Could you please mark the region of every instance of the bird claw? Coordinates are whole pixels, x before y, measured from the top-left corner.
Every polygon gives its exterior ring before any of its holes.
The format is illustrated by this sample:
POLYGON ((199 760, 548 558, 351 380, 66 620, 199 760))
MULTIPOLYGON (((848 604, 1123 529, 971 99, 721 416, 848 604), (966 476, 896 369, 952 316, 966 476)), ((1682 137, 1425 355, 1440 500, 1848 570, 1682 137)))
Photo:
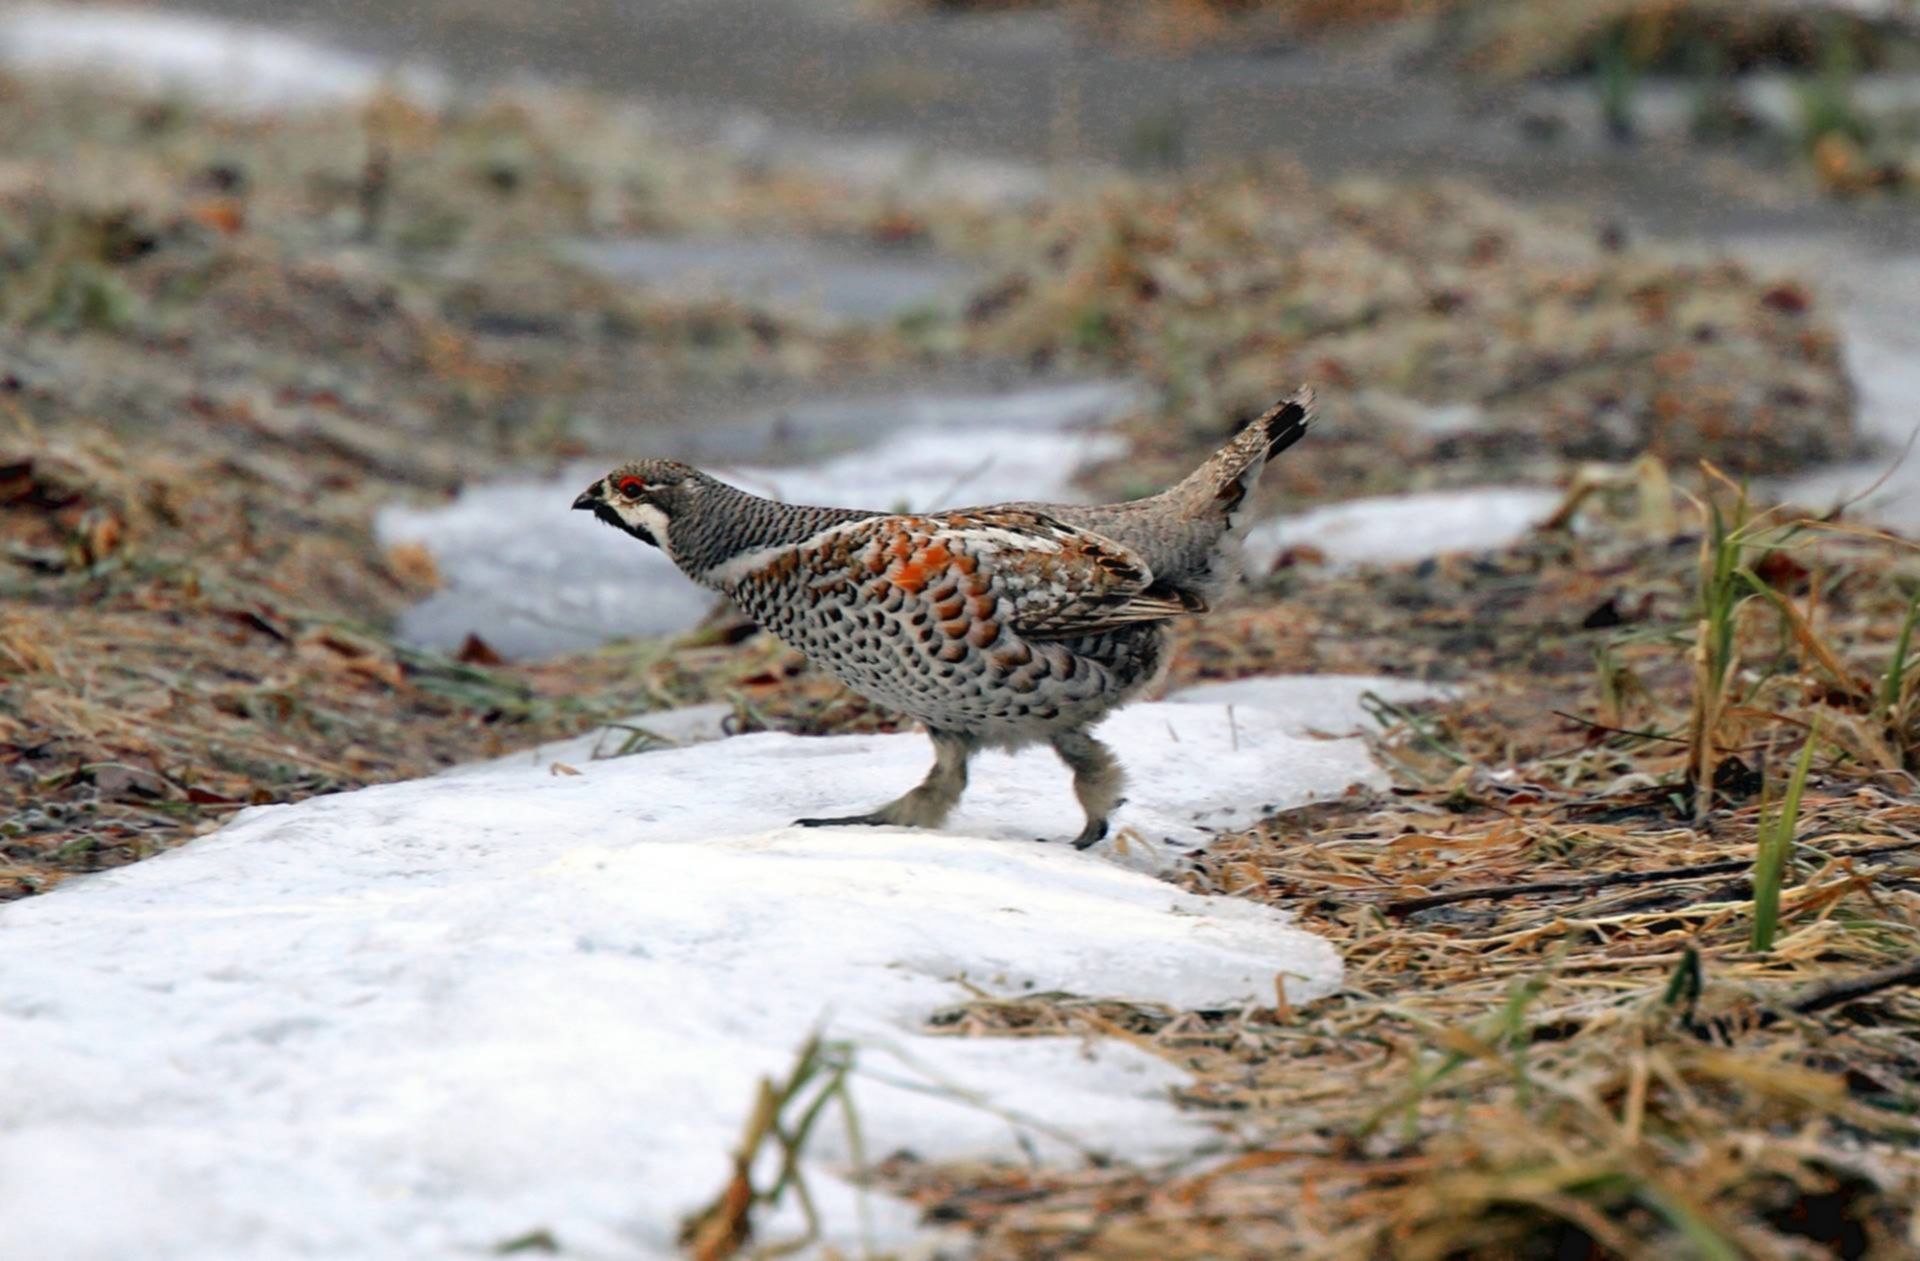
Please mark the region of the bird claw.
POLYGON ((1108 820, 1089 821, 1083 830, 1071 843, 1076 850, 1085 850, 1096 844, 1107 836, 1109 829, 1108 820))

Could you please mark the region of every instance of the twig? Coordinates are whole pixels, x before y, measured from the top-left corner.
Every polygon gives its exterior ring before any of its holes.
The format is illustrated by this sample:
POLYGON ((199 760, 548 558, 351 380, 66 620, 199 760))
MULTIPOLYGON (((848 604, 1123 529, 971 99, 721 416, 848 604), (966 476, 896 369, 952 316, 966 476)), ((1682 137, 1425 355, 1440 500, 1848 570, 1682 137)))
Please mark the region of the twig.
POLYGON ((1917 439, 1920 439, 1920 426, 1916 426, 1910 433, 1898 456, 1869 486, 1834 504, 1823 516, 1823 522, 1837 522, 1850 509, 1874 495, 1885 485, 1904 464, 1912 453, 1917 439))
MULTIPOLYGON (((1475 900, 1502 900, 1534 894, 1580 892, 1607 887, 1630 886, 1685 880, 1746 871, 1752 866, 1750 858, 1647 871, 1628 871, 1551 881, 1468 888, 1387 902, 1382 909, 1389 915, 1402 916, 1437 907, 1475 900)), ((1895 844, 1834 853, 1830 857, 1838 859, 1857 859, 1920 848, 1920 841, 1907 841, 1895 844)))
POLYGON ((1564 710, 1554 709, 1550 713, 1591 729, 1612 734, 1631 736, 1652 741, 1657 741, 1687 746, 1687 740, 1649 731, 1628 729, 1601 724, 1564 710))
POLYGON ((973 466, 961 472, 935 497, 926 506, 927 510, 937 510, 941 505, 953 502, 955 498, 964 488, 990 471, 996 461, 994 456, 989 455, 973 466))
POLYGON ((1920 960, 1912 960, 1867 973, 1816 986, 1789 1004, 1788 1009, 1799 1014, 1809 1014, 1837 1006, 1888 988, 1920 983, 1920 960))

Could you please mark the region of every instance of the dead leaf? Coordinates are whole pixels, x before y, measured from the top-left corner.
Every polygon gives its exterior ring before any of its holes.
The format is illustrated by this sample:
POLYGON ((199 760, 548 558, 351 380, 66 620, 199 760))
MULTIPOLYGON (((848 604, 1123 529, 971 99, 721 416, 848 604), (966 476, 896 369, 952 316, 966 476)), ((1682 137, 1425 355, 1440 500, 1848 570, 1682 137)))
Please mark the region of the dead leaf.
POLYGON ((188 215, 193 221, 224 235, 235 235, 245 229, 245 213, 238 201, 231 198, 210 198, 189 208, 188 215))
POLYGON ((469 632, 463 641, 456 655, 461 663, 489 666, 505 665, 505 659, 476 633, 469 632))
POLYGON ((388 547, 385 556, 387 566, 398 580, 409 586, 429 590, 438 589, 443 583, 432 554, 425 544, 417 542, 401 542, 388 547))

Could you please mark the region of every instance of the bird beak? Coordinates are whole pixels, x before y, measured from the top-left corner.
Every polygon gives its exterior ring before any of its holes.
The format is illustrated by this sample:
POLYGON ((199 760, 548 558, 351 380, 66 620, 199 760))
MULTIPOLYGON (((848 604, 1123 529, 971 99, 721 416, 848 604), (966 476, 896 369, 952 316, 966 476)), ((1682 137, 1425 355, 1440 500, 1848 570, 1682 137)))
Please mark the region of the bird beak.
POLYGON ((602 483, 596 482, 576 498, 572 505, 573 510, 581 510, 590 511, 595 510, 601 501, 600 492, 602 483))

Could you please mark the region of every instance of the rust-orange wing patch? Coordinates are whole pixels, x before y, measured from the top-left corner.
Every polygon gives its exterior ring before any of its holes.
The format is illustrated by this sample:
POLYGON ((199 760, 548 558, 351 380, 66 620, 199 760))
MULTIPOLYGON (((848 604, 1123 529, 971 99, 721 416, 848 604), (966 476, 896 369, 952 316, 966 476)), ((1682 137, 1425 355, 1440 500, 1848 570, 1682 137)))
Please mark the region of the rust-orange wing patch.
POLYGON ((1135 623, 1163 620, 1194 611, 1199 601, 1176 592, 1151 590, 1154 574, 1139 556, 1113 539, 1069 526, 1043 514, 1020 508, 949 514, 941 519, 935 542, 953 554, 953 569, 985 581, 967 611, 978 621, 998 612, 1020 634, 1033 639, 1067 638, 1096 633, 1135 623))

